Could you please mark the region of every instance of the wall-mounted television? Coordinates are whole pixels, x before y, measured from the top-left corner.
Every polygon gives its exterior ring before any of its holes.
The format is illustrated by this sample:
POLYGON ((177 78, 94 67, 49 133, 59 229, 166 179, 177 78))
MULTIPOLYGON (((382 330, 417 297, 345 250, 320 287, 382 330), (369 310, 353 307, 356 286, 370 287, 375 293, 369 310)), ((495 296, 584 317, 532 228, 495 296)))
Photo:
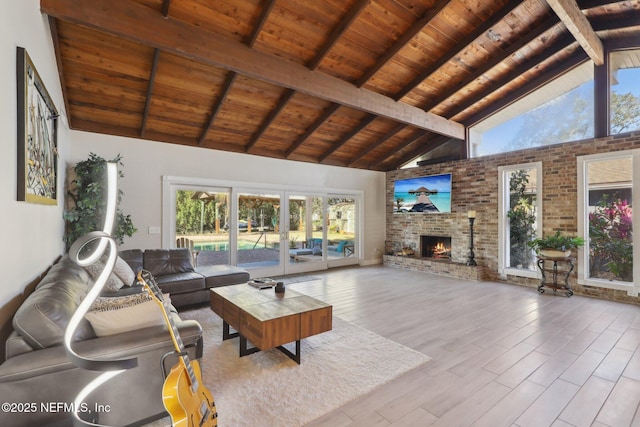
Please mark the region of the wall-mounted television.
POLYGON ((452 178, 450 174, 444 174, 427 176, 397 180, 394 183, 394 213, 451 213, 451 190, 452 178))

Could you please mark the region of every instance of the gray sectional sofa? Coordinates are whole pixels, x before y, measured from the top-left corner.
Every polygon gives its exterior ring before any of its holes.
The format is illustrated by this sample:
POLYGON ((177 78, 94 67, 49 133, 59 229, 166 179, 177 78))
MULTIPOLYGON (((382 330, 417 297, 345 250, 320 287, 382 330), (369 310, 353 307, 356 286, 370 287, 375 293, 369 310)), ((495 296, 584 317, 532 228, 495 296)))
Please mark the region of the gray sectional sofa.
MULTIPOLYGON (((139 366, 123 372, 90 395, 89 410, 100 404, 103 411, 83 413, 87 419, 100 424, 118 426, 139 425, 166 415, 162 401, 163 365, 166 373, 178 361, 172 354, 162 364, 163 356, 172 352, 174 348, 162 311, 135 282, 135 273, 143 267, 154 274, 160 288, 171 299, 171 315, 192 360, 202 357, 203 342, 201 326, 194 320, 182 320, 175 308, 209 301, 209 288, 249 281, 249 274, 241 269, 225 265, 194 268, 188 249, 121 251, 119 260, 107 284, 76 332, 73 347, 79 355, 108 360, 137 357, 139 366), (110 288, 114 281, 119 283, 116 290, 110 288)), ((5 359, 0 365, 0 400, 7 405, 0 413, 0 426, 72 426, 70 406, 78 392, 101 372, 80 369, 70 361, 63 344, 63 337, 69 320, 94 284, 95 270, 78 266, 65 255, 51 267, 45 276, 18 309, 12 320, 13 331, 5 343, 5 359)))
POLYGON ((136 274, 142 267, 153 275, 162 291, 171 295, 172 304, 179 308, 191 305, 209 302, 209 288, 247 282, 251 277, 246 270, 228 265, 193 266, 191 252, 187 249, 154 249, 140 250, 136 249, 119 251, 119 256, 128 263, 136 274))
MULTIPOLYGON (((64 256, 52 266, 33 292, 18 309, 13 319, 13 331, 5 343, 6 354, 4 362, 0 366, 0 398, 7 406, 0 413, 0 425, 16 427, 29 426, 72 426, 70 406, 78 392, 101 373, 76 367, 68 358, 63 343, 63 337, 69 320, 94 283, 88 272, 64 256)), ((101 405, 102 411, 83 414, 92 418, 98 416, 97 423, 116 426, 137 425, 166 415, 162 401, 163 373, 161 369, 162 356, 174 350, 171 339, 160 310, 156 307, 156 315, 160 314, 161 320, 148 327, 139 316, 117 317, 119 310, 106 310, 104 314, 117 316, 108 320, 122 332, 98 337, 91 323, 84 318, 75 334, 73 348, 80 355, 111 360, 115 359, 137 357, 139 366, 123 372, 91 394, 88 409, 101 405)), ((181 319, 174 309, 171 315, 193 360, 202 357, 202 328, 196 321, 181 319)), ((178 360, 172 356, 166 360, 165 367, 170 369, 178 360)))

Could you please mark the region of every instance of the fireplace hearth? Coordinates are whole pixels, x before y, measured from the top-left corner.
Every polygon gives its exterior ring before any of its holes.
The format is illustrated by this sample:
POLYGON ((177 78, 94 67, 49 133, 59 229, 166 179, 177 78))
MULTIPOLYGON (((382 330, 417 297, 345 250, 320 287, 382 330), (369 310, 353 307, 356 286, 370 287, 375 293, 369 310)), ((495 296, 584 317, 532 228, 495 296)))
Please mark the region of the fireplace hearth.
POLYGON ((451 237, 447 236, 438 236, 422 235, 420 238, 420 252, 422 257, 427 258, 447 259, 451 259, 451 237))

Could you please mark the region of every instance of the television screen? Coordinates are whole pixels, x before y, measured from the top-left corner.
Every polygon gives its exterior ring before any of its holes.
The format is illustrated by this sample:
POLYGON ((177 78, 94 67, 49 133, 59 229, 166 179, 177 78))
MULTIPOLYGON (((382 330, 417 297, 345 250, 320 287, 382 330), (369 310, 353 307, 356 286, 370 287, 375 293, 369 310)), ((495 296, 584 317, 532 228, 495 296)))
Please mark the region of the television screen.
POLYGON ((451 174, 436 175, 398 180, 394 182, 394 213, 451 213, 451 174))

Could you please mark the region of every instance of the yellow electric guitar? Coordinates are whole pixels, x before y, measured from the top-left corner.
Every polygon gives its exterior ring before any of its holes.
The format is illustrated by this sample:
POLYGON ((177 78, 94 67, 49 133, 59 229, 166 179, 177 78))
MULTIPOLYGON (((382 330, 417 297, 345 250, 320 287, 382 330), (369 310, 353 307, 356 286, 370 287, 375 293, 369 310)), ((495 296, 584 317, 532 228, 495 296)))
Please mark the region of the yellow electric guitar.
POLYGON ((200 367, 197 360, 191 361, 186 350, 169 310, 160 290, 151 273, 142 269, 138 274, 138 281, 146 287, 154 301, 161 306, 165 320, 169 327, 171 336, 176 350, 179 356, 179 361, 171 370, 164 383, 163 390, 163 403, 170 416, 174 427, 217 427, 217 413, 212 393, 202 384, 200 367))

